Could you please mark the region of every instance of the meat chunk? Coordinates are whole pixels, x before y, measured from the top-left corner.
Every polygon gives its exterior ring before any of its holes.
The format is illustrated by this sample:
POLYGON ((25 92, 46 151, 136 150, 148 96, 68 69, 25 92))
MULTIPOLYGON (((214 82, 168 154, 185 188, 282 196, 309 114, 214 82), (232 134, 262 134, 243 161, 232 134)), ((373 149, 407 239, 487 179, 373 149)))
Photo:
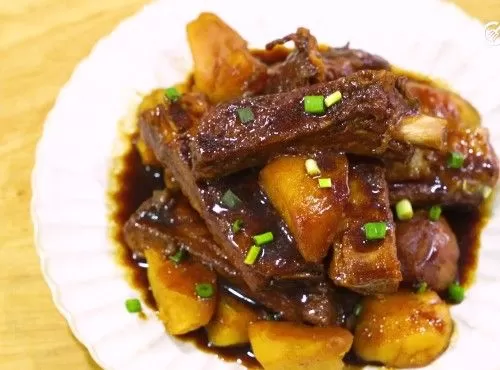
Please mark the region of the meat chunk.
POLYGON ((360 71, 350 76, 326 83, 311 86, 285 93, 238 99, 226 104, 220 104, 210 111, 202 120, 190 144, 190 150, 194 171, 199 179, 219 176, 263 163, 278 153, 284 153, 290 146, 308 148, 329 148, 350 153, 374 156, 405 158, 411 156, 414 145, 431 145, 437 148, 441 147, 445 129, 444 120, 437 118, 425 119, 419 112, 419 107, 406 95, 404 87, 406 79, 385 71, 360 71), (308 95, 317 95, 326 96, 337 90, 341 91, 343 97, 341 101, 326 110, 324 114, 316 115, 304 111, 304 97, 308 95), (420 127, 421 123, 425 126, 423 132, 432 132, 434 143, 426 137, 407 135, 406 127, 420 127), (255 118, 250 122, 243 124, 238 117, 238 109, 250 108, 255 118))
POLYGON ((247 91, 260 90, 264 86, 267 74, 265 65, 252 55, 247 47, 247 43, 231 28, 218 17, 211 13, 202 13, 197 19, 189 23, 187 27, 187 35, 194 62, 194 78, 196 86, 200 91, 206 94, 212 103, 216 103, 238 97, 247 91))
POLYGON ((233 278, 239 275, 238 271, 232 266, 214 242, 203 221, 197 212, 193 210, 186 198, 180 194, 173 196, 168 191, 156 191, 152 197, 143 203, 127 222, 124 227, 124 234, 126 242, 130 249, 140 256, 144 256, 144 251, 149 248, 157 250, 168 256, 176 253, 179 248, 184 248, 203 263, 213 268, 226 278, 233 278))
POLYGON ((190 106, 197 106, 193 102, 195 95, 186 93, 179 101, 171 104, 164 101, 154 108, 141 114, 140 121, 141 132, 145 140, 162 164, 170 169, 177 180, 184 194, 188 197, 191 204, 201 215, 215 240, 221 247, 225 255, 241 274, 246 283, 254 290, 262 289, 271 283, 278 284, 280 280, 288 280, 317 279, 323 277, 323 266, 319 264, 307 263, 299 253, 296 244, 284 222, 271 205, 258 184, 258 171, 251 170, 216 180, 197 182, 190 167, 190 159, 187 144, 190 134, 196 131, 197 116, 190 111, 190 106), (254 242, 252 236, 271 231, 274 236, 272 243, 263 247, 260 258, 252 266, 244 263, 245 257, 254 242), (229 190, 238 198, 238 205, 230 208, 222 203, 222 198, 229 190), (238 232, 234 232, 231 225, 238 220, 242 220, 244 227, 238 232), (178 127, 178 122, 182 122, 182 127, 178 127), (186 127, 184 123, 191 123, 186 127))
POLYGON ((419 101, 424 113, 446 119, 447 123, 446 151, 442 152, 428 149, 417 148, 409 161, 386 160, 387 174, 387 179, 392 184, 391 201, 395 202, 404 198, 410 199, 413 203, 423 205, 433 203, 473 205, 478 205, 483 199, 483 191, 485 187, 494 187, 498 179, 499 168, 498 159, 489 141, 488 131, 482 127, 479 114, 468 102, 453 92, 437 87, 430 83, 410 81, 406 85, 407 91, 419 101), (457 169, 448 167, 448 157, 451 152, 461 153, 465 158, 463 166, 457 169))
POLYGON ((379 56, 357 49, 351 49, 348 43, 346 46, 338 48, 329 47, 321 51, 321 55, 325 66, 325 81, 332 81, 352 74, 362 70, 390 70, 390 65, 386 60, 379 56))
POLYGON ((305 28, 299 28, 296 32, 274 41, 265 46, 267 50, 271 50, 289 41, 294 41, 295 47, 287 56, 285 60, 270 66, 268 70, 268 77, 265 89, 265 93, 287 92, 297 88, 327 81, 332 81, 338 78, 347 76, 358 71, 368 69, 374 70, 389 69, 389 63, 382 58, 360 50, 350 49, 348 45, 341 48, 334 48, 319 46, 315 37, 305 28))
POLYGON ((325 65, 319 50, 316 38, 310 34, 309 30, 305 28, 299 28, 296 33, 291 34, 267 44, 265 49, 270 50, 277 46, 292 40, 295 44, 295 48, 284 61, 268 68, 268 79, 266 85, 265 93, 274 93, 291 91, 293 89, 324 81, 325 77, 325 65))
POLYGON ((348 193, 347 179, 348 167, 346 155, 329 152, 321 152, 305 156, 285 156, 277 158, 264 167, 260 173, 260 182, 263 189, 276 209, 287 224, 297 243, 297 247, 302 255, 307 261, 320 262, 325 258, 335 237, 341 226, 341 222, 348 193), (305 161, 312 158, 316 160, 321 171, 321 177, 330 179, 333 185, 328 188, 319 188, 318 183, 318 176, 314 177, 307 174, 305 166, 305 161))
POLYGON ((353 163, 349 169, 349 199, 345 210, 344 229, 343 233, 333 247, 333 256, 329 272, 331 278, 336 285, 342 286, 362 294, 390 293, 396 291, 402 278, 397 253, 395 239, 395 227, 388 197, 388 187, 385 180, 383 167, 375 164, 353 163), (366 240, 364 225, 369 222, 386 222, 386 234, 384 239, 378 240, 366 240))
POLYGON ((333 291, 327 282, 320 282, 308 284, 301 284, 253 292, 243 280, 240 274, 222 254, 220 248, 215 242, 198 213, 190 205, 186 198, 180 192, 174 195, 164 191, 157 191, 152 198, 143 203, 131 217, 124 227, 125 238, 129 248, 140 256, 144 256, 145 250, 152 249, 164 256, 172 255, 180 248, 187 250, 193 259, 216 271, 225 280, 224 289, 242 297, 246 300, 257 302, 288 320, 293 321, 305 322, 316 325, 326 325, 334 323, 336 319, 336 308, 333 302, 333 291))
POLYGON ((415 213, 414 217, 410 220, 406 221, 398 221, 396 225, 396 243, 404 281, 410 283, 426 282, 431 289, 439 292, 447 288, 457 277, 459 253, 459 249, 455 235, 448 224, 445 218, 441 217, 438 221, 430 221, 427 211, 422 210, 415 213))

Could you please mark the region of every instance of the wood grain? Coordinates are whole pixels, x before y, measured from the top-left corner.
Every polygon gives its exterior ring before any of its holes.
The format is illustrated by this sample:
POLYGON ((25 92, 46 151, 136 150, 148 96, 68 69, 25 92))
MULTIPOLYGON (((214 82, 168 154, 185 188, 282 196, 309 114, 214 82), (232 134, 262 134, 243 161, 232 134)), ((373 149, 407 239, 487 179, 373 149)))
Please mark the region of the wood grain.
MULTIPOLYGON (((53 305, 49 292, 41 276, 38 259, 33 246, 29 206, 31 194, 30 185, 30 175, 34 161, 34 150, 42 129, 43 121, 60 88, 67 80, 76 63, 89 53, 93 45, 98 39, 107 34, 124 18, 134 13, 145 4, 147 0, 1 0, 0 6, 0 209, 3 215, 0 225, 0 368, 21 370, 40 369, 98 369, 81 345, 73 338, 64 320, 58 313, 53 305)), ((485 21, 500 20, 500 2, 496 0, 457 0, 459 4, 471 14, 485 21)))

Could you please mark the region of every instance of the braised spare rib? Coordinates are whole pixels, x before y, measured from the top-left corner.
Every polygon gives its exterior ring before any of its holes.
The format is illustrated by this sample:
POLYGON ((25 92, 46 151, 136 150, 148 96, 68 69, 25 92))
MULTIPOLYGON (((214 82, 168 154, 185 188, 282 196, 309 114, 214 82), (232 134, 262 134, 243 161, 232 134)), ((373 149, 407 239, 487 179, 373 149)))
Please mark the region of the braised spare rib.
POLYGON ((328 148, 361 155, 397 158, 408 158, 416 145, 441 149, 446 128, 446 120, 423 115, 416 100, 408 96, 404 87, 408 79, 386 71, 374 71, 364 70, 334 81, 309 86, 283 93, 236 99, 230 102, 217 105, 200 121, 199 128, 190 141, 189 148, 194 172, 198 178, 208 178, 220 176, 243 169, 263 164, 270 158, 284 152, 291 146, 298 148, 328 148), (321 114, 311 114, 304 110, 304 96, 327 96, 336 91, 342 92, 342 100, 321 114), (238 115, 239 109, 251 109, 254 119, 243 124, 238 115))

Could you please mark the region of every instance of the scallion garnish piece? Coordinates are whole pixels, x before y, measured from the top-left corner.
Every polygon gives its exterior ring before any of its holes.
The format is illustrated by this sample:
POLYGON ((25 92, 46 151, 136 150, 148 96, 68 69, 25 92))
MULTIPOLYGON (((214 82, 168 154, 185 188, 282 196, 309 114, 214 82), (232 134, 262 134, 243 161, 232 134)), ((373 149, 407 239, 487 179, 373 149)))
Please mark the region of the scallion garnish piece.
POLYGON ((401 199, 396 205, 396 213, 399 220, 410 220, 413 216, 413 210, 411 202, 407 199, 401 199))
POLYGON ((425 282, 421 282, 416 285, 416 292, 419 293, 423 293, 427 290, 428 286, 429 285, 425 282))
POLYGON ((183 248, 179 248, 177 252, 173 255, 169 256, 169 259, 175 263, 178 264, 185 258, 185 254, 186 254, 185 250, 183 248))
POLYGON ((331 178, 319 178, 318 181, 319 187, 322 188, 330 188, 332 187, 332 183, 331 178))
POLYGON ((324 102, 327 108, 338 102, 342 99, 342 95, 340 91, 335 91, 335 92, 331 94, 324 99, 324 102))
POLYGON ((432 221, 438 221, 441 215, 442 210, 441 206, 437 205, 435 205, 431 207, 429 211, 429 219, 432 221))
POLYGON ((243 225, 243 221, 241 219, 237 219, 237 220, 233 222, 232 226, 231 226, 233 234, 234 233, 236 233, 240 231, 243 225))
POLYGON ((244 261, 245 264, 249 265, 253 265, 256 261, 261 251, 261 247, 257 246, 258 245, 253 245, 249 250, 244 261))
POLYGON ((464 154, 462 154, 458 152, 452 152, 449 154, 448 161, 448 166, 451 168, 458 169, 462 167, 465 159, 463 155, 464 154))
POLYGON ((353 312, 356 317, 357 317, 361 314, 362 310, 362 305, 361 303, 357 303, 354 308, 353 312))
POLYGON ((305 112, 315 114, 321 114, 325 112, 324 99, 324 97, 320 95, 316 96, 305 96, 304 99, 304 108, 305 112))
POLYGON ((321 172, 317 163, 316 160, 312 159, 307 159, 305 162, 306 171, 308 175, 313 176, 317 176, 321 174, 321 172))
POLYGON ((267 232, 265 233, 264 233, 253 236, 254 241, 256 244, 257 245, 261 245, 269 243, 273 241, 274 237, 272 232, 267 232))
POLYGON ((493 189, 492 188, 488 186, 484 186, 482 191, 483 197, 484 199, 488 199, 492 193, 493 189))
POLYGON ((252 110, 251 109, 251 108, 246 107, 244 108, 237 109, 237 113, 241 122, 241 123, 246 124, 254 120, 255 118, 252 110))
POLYGON ((170 87, 166 89, 165 89, 164 93, 165 95, 170 101, 174 101, 178 100, 181 96, 181 95, 175 87, 170 87))
POLYGON ((459 303, 463 301, 465 297, 465 289, 456 282, 453 282, 448 288, 448 296, 451 301, 455 303, 459 303))
POLYGON ((140 313, 142 310, 141 301, 140 303, 139 299, 133 298, 132 299, 128 299, 125 301, 125 305, 128 312, 131 313, 140 313))
POLYGON ((237 207, 241 202, 240 197, 239 199, 230 189, 225 192, 221 199, 221 203, 228 208, 233 209, 237 207))
POLYGON ((198 297, 203 298, 209 298, 213 296, 214 294, 214 288, 212 284, 210 283, 197 283, 195 287, 196 293, 198 297))
POLYGON ((371 222, 364 224, 364 226, 365 236, 367 240, 373 240, 384 239, 386 234, 387 228, 387 224, 384 222, 371 222))

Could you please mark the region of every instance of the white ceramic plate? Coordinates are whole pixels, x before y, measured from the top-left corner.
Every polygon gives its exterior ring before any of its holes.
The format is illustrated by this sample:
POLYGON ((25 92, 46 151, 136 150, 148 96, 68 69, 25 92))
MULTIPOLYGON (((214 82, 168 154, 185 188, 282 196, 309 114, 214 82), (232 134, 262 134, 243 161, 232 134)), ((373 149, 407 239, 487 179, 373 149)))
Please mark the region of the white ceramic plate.
MULTIPOLYGON (((67 320, 77 338, 88 348, 96 361, 105 369, 239 369, 240 365, 223 362, 167 335, 159 321, 148 311, 149 320, 141 320, 124 310, 124 299, 138 295, 126 282, 123 269, 114 261, 115 248, 108 237, 106 194, 110 186, 109 176, 113 158, 127 150, 127 144, 118 139, 118 122, 132 123, 128 118, 142 96, 155 87, 166 86, 184 79, 191 66, 190 54, 185 38, 185 24, 204 10, 211 10, 235 27, 253 46, 262 47, 266 42, 292 32, 299 26, 308 26, 322 43, 342 46, 349 40, 352 46, 382 55, 394 64, 441 78, 448 82, 480 110, 485 125, 489 127, 494 145, 500 153, 500 46, 487 46, 483 25, 471 19, 453 5, 436 1, 346 1, 212 1, 190 0, 188 2, 158 1, 124 22, 109 36, 99 42, 89 57, 78 66, 70 80, 62 90, 46 122, 43 136, 38 147, 34 172, 32 211, 36 233, 36 244, 46 279, 52 291, 55 303, 67 320)), ((498 201, 495 206, 496 213, 482 235, 482 246, 476 283, 468 292, 466 301, 452 310, 457 326, 457 334, 449 350, 428 368, 435 369, 499 369, 498 352, 500 345, 500 205, 498 201)), ((133 130, 133 123, 125 129, 133 130)))

